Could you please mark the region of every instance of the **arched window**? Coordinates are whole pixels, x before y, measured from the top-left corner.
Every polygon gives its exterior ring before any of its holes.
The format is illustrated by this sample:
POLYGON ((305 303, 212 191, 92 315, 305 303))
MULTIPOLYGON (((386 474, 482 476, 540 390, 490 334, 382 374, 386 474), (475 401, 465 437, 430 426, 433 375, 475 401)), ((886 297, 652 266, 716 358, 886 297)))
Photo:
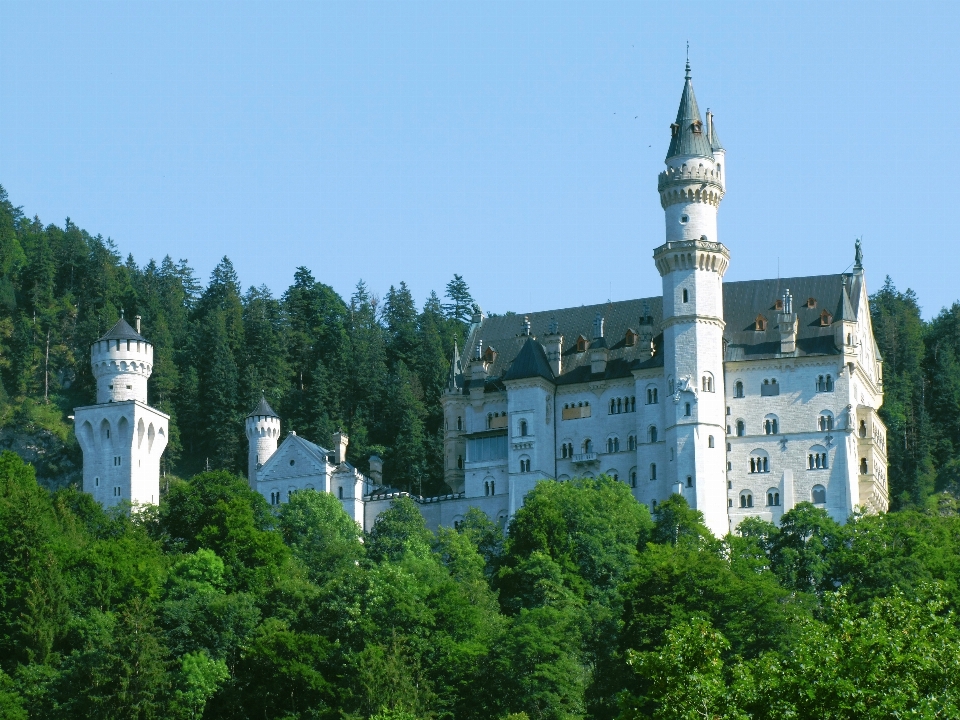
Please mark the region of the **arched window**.
POLYGON ((765 473, 769 472, 769 459, 765 450, 757 449, 752 451, 750 457, 750 473, 765 473))
POLYGON ((738 420, 736 426, 737 432, 737 436, 745 436, 745 422, 742 420, 738 420))
POLYGON ((715 446, 714 436, 710 435, 709 437, 708 435, 708 448, 714 448, 715 446))
POLYGON ((752 493, 748 491, 742 491, 740 494, 740 508, 753 508, 753 500, 752 493))
POLYGON ((649 442, 653 443, 657 442, 658 436, 657 426, 651 425, 648 430, 648 434, 649 442))
POLYGON ((764 379, 763 383, 761 386, 761 396, 778 396, 780 391, 778 381, 774 378, 772 379, 764 379))
POLYGON ((650 480, 654 482, 657 478, 657 465, 654 463, 650 463, 650 480))
POLYGON ((632 451, 636 449, 636 441, 635 436, 631 435, 629 436, 628 437, 628 450, 632 451))
POLYGON ((867 430, 865 421, 861 419, 859 427, 859 435, 862 439, 867 437, 867 430))
POLYGON ((658 404, 658 389, 655 387, 648 387, 646 391, 647 395, 647 404, 658 404))
POLYGON ((623 409, 622 406, 622 399, 617 397, 616 401, 617 413, 621 413, 623 409))
POLYGON ((671 447, 670 450, 670 461, 673 461, 674 459, 674 448, 671 447))
POLYGON ((818 431, 832 431, 834 427, 834 417, 831 411, 823 410, 820 414, 818 420, 818 431))
POLYGON ((815 470, 828 469, 828 456, 826 448, 819 445, 814 445, 808 452, 808 470, 815 470))
POLYGON ((523 437, 528 436, 528 425, 526 420, 521 419, 519 423, 519 435, 523 437))
POLYGON ((734 385, 734 398, 744 398, 744 387, 743 382, 738 380, 734 385))
POLYGON ((689 298, 688 293, 688 291, 685 287, 682 291, 682 301, 683 303, 687 303, 689 298))
POLYGON ((637 472, 635 469, 630 471, 630 486, 635 489, 637 485, 637 472))
POLYGON ((868 474, 868 465, 867 458, 861 458, 860 465, 860 474, 864 475, 868 474))
POLYGON ((607 443, 607 452, 610 453, 614 452, 613 447, 613 438, 608 438, 607 443))
POLYGON ((685 413, 684 413, 687 417, 691 416, 691 405, 688 401, 686 404, 685 402, 685 413))
POLYGON ((495 481, 491 481, 490 483, 490 487, 491 495, 495 495, 495 481))
POLYGON ((779 426, 778 419, 774 414, 769 414, 765 417, 764 424, 764 434, 769 435, 776 435, 779 431, 779 426))
POLYGON ((566 459, 568 456, 568 447, 566 443, 561 444, 561 455, 562 459, 566 459))
POLYGON ((630 399, 630 412, 636 412, 636 400, 635 396, 631 396, 630 399))
POLYGON ((457 429, 458 431, 462 430, 462 416, 458 416, 457 419, 457 429))
POLYGON ((828 374, 818 376, 816 386, 817 392, 834 392, 834 384, 832 375, 828 374))
POLYGON ((772 488, 767 491, 767 506, 780 506, 780 497, 778 489, 772 488))
POLYGON ((813 504, 826 504, 826 492, 824 486, 820 485, 814 485, 811 492, 812 500, 813 504))
POLYGON ((616 411, 616 404, 615 399, 611 398, 610 402, 609 413, 613 415, 616 411))
POLYGON ((692 488, 693 486, 693 477, 688 475, 686 479, 686 487, 688 488, 692 488))
POLYGON ((583 443, 583 453, 589 453, 593 452, 592 440, 586 438, 583 443))
POLYGON ((343 490, 342 486, 340 487, 338 487, 338 497, 341 501, 343 498, 343 490))
POLYGON ((485 495, 489 496, 490 492, 490 485, 489 481, 485 481, 484 486, 485 484, 485 495))
POLYGON ((702 378, 702 392, 714 392, 714 380, 712 374, 708 372, 702 378))

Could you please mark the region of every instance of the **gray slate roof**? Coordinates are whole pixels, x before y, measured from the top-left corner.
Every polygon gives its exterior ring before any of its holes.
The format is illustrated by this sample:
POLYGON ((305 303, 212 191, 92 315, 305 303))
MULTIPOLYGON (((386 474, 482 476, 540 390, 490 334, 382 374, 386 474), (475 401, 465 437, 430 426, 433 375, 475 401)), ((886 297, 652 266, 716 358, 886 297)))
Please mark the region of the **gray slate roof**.
POLYGON ((136 340, 144 342, 149 342, 132 327, 121 317, 113 327, 105 334, 98 339, 101 340, 110 340, 114 339, 129 340, 136 340))
POLYGON ((260 401, 254 410, 253 410, 245 417, 255 417, 262 416, 279 418, 279 415, 274 411, 266 400, 264 395, 262 396, 260 401))
POLYGON ((679 156, 697 156, 713 158, 710 139, 699 112, 690 77, 688 64, 685 82, 675 123, 679 128, 672 136, 666 159, 679 156), (700 132, 694 132, 694 123, 700 123, 700 132))
MULTIPOLYGON (((662 367, 662 297, 650 297, 638 299, 547 311, 486 318, 472 337, 463 361, 465 373, 478 341, 486 349, 491 347, 498 353, 489 370, 485 387, 489 390, 502 389, 504 380, 541 376, 559 385, 630 376, 633 370, 662 367), (609 349, 606 370, 601 376, 591 373, 590 351, 595 315, 600 312, 605 322, 604 339, 609 349), (542 346, 554 320, 563 339, 560 377, 554 377, 542 346), (626 346, 627 329, 637 332, 653 330, 656 355, 645 361, 639 360, 640 345, 626 346), (578 354, 576 344, 580 335, 588 340, 588 351, 578 354), (532 337, 522 334, 524 315, 530 320, 532 337)), ((820 313, 825 309, 832 312, 841 296, 843 276, 847 278, 851 314, 858 307, 862 283, 859 274, 831 275, 724 283, 725 361, 765 359, 780 356, 780 342, 775 304, 788 288, 793 298, 793 310, 798 316, 797 356, 839 354, 834 344, 834 326, 820 326, 820 313), (767 331, 755 331, 755 321, 759 313, 768 319, 767 331), (807 308, 807 299, 816 299, 816 308, 807 308)), ((456 386, 469 392, 469 378, 461 375, 456 386)))

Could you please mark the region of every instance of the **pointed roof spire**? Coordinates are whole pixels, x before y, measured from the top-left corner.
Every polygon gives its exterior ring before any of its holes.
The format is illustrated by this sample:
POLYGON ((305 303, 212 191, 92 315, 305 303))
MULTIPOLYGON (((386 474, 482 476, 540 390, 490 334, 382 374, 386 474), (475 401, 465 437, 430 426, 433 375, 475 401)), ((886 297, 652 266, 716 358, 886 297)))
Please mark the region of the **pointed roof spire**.
POLYGON ((842 279, 841 297, 838 303, 838 307, 833 319, 835 322, 843 320, 850 322, 856 322, 855 313, 849 296, 847 282, 847 277, 844 275, 842 279))
POLYGON ((705 131, 693 90, 688 59, 686 67, 685 82, 675 123, 670 126, 672 135, 671 142, 667 153, 666 160, 680 156, 697 156, 713 158, 710 139, 705 131))
POLYGON ((707 112, 709 133, 709 140, 712 152, 725 151, 719 139, 716 129, 716 123, 714 115, 708 108, 707 112))
POLYGON ((448 376, 447 387, 448 391, 455 391, 460 389, 459 378, 462 374, 462 369, 457 341, 455 338, 455 345, 452 358, 450 371, 448 376))
POLYGON ((146 342, 150 342, 131 327, 122 316, 109 331, 99 338, 99 340, 136 340, 146 342))
POLYGON ((259 416, 279 418, 279 416, 270 406, 265 398, 265 394, 262 394, 260 402, 254 410, 247 415, 247 417, 257 417, 259 416))

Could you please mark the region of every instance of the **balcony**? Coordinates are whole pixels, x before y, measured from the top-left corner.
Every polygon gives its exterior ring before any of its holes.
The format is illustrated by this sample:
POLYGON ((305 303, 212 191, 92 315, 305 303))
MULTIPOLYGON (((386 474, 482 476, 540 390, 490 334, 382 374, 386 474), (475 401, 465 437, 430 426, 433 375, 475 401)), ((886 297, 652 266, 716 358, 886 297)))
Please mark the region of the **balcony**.
POLYGON ((588 452, 584 453, 576 454, 572 456, 572 462, 576 464, 580 464, 593 462, 597 461, 598 457, 597 452, 588 452))

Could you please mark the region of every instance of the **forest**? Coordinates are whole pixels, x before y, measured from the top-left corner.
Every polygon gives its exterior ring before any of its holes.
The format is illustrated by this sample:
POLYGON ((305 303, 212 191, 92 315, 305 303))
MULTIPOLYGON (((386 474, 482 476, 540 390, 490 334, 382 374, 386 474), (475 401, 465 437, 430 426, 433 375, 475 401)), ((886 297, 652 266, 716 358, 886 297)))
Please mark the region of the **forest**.
POLYGON ((898 290, 889 277, 871 297, 872 319, 883 361, 892 512, 838 523, 809 503, 790 510, 778 526, 752 519, 727 538, 714 538, 680 496, 661 503, 653 516, 622 484, 605 477, 537 485, 504 532, 476 510, 457 528, 428 532, 412 500, 400 497, 365 534, 330 495, 304 490, 274 509, 239 474, 246 464, 242 418, 264 392, 289 429, 321 442, 337 427, 351 435, 350 460, 362 469, 371 451, 384 457, 391 484, 425 494, 442 490, 439 400, 455 341, 461 343, 473 300, 461 275, 418 305, 400 281, 380 298, 360 281, 348 301, 303 267, 279 298, 265 287, 243 289, 228 258, 221 260, 204 286, 185 260, 123 259, 113 242, 67 222, 61 227, 29 217, 0 190, 0 419, 0 639, 0 718, 336 718, 340 720, 497 720, 959 717, 960 686, 960 303, 924 321, 916 294, 898 290), (68 416, 94 397, 88 346, 121 316, 139 316, 156 352, 150 402, 172 416, 162 503, 145 511, 105 510, 77 489, 81 459, 68 416))

